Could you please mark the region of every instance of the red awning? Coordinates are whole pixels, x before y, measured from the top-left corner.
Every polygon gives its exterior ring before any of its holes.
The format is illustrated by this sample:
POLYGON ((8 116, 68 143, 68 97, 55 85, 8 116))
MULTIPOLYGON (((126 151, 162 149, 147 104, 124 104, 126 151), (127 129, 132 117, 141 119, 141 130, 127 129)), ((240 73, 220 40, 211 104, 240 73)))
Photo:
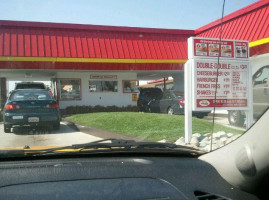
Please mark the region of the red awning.
POLYGON ((105 26, 85 25, 50 23, 28 22, 4 21, 0 21, 0 68, 41 68, 45 69, 52 68, 61 69, 70 68, 70 63, 77 63, 75 69, 80 69, 99 70, 100 68, 108 70, 168 70, 181 69, 187 58, 187 38, 194 35, 194 31, 186 30, 172 30, 144 28, 118 27, 105 26), (111 65, 111 63, 118 63, 118 65, 111 65), (166 67, 159 67, 164 65, 165 63, 166 67))

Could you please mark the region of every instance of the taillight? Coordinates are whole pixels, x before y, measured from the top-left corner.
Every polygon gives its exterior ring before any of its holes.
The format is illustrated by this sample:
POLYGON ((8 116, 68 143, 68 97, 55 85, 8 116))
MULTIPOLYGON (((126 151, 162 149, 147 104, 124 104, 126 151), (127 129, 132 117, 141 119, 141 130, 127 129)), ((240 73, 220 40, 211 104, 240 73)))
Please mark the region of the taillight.
POLYGON ((6 110, 11 110, 20 109, 20 106, 15 104, 7 104, 5 107, 6 110))
POLYGON ((48 104, 44 107, 49 108, 58 109, 59 108, 59 104, 57 103, 51 103, 53 104, 48 104))
POLYGON ((179 100, 179 104, 182 106, 186 105, 185 104, 184 98, 183 98, 179 100))
POLYGON ((51 90, 49 92, 53 97, 53 94, 51 90))

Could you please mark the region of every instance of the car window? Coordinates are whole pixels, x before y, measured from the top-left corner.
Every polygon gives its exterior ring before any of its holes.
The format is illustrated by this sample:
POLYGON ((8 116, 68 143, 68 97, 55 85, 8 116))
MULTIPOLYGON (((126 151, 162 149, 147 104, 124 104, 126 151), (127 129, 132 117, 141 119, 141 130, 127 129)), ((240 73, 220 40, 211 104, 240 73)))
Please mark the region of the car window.
POLYGON ((10 98, 11 101, 20 101, 37 100, 52 100, 52 96, 46 91, 17 91, 13 93, 12 94, 10 98))
POLYGON ((164 99, 171 99, 172 98, 170 92, 168 91, 164 93, 163 98, 164 99))
POLYGON ((174 98, 176 98, 184 96, 184 93, 179 91, 175 91, 173 92, 174 98))
POLYGON ((16 87, 16 89, 45 89, 45 88, 43 84, 18 84, 16 87))
POLYGON ((148 97, 151 98, 157 97, 161 95, 161 91, 159 90, 154 90, 156 89, 152 90, 144 90, 139 94, 142 96, 148 97))
POLYGON ((263 68, 256 73, 254 77, 254 85, 262 85, 267 84, 268 80, 269 72, 269 67, 265 67, 263 68))

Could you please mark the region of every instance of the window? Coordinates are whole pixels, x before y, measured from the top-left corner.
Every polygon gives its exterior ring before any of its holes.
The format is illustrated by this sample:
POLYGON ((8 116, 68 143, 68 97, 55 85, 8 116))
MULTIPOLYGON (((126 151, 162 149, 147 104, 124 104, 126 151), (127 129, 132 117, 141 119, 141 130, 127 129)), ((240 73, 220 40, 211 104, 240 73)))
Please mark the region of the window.
POLYGON ((63 100, 80 100, 81 98, 81 80, 79 79, 60 79, 58 83, 59 83, 59 85, 60 91, 59 89, 60 95, 60 99, 63 100))
POLYGON ((138 92, 137 83, 137 81, 135 80, 123 80, 123 92, 126 93, 131 93, 138 92))
POLYGON ((118 82, 116 81, 89 81, 89 91, 92 92, 117 92, 118 90, 118 82))
POLYGON ((41 91, 35 90, 31 91, 27 91, 23 90, 25 91, 18 91, 13 93, 11 97, 11 100, 14 101, 19 101, 36 100, 52 100, 53 98, 49 93, 48 91, 41 91))
POLYGON ((259 85, 266 84, 268 80, 269 72, 269 67, 265 67, 263 68, 256 73, 254 77, 254 85, 259 85))

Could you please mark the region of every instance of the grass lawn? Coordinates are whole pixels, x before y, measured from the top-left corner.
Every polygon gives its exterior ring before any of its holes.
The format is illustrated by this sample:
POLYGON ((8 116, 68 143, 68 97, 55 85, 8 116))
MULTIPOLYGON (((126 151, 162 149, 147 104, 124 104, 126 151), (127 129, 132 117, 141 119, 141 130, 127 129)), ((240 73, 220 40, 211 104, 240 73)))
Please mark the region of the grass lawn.
MULTIPOLYGON (((112 112, 104 113, 99 113, 78 114, 68 117, 67 119, 81 125, 93 127, 123 134, 137 137, 153 141, 157 141, 162 139, 166 139, 167 141, 172 142, 176 141, 179 137, 184 136, 184 115, 175 115, 159 114, 136 112, 112 112)), ((212 122, 201 119, 193 118, 193 133, 202 133, 200 134, 210 133, 212 128, 212 122)), ((223 131, 236 134, 242 133, 242 131, 226 127, 222 125, 215 124, 215 128, 214 132, 223 131)))

